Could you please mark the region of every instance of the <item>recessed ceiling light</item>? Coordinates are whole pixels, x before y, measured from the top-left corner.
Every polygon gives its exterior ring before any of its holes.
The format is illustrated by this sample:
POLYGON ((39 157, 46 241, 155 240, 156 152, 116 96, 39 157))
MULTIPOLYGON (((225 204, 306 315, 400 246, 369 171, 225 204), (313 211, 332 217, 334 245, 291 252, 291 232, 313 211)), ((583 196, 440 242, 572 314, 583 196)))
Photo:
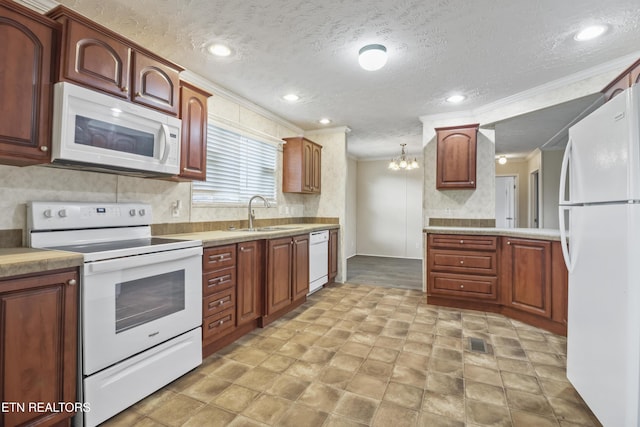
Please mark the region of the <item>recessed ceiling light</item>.
POLYGON ((208 48, 209 52, 214 55, 217 56, 222 57, 226 57, 230 55, 231 53, 231 49, 227 46, 222 44, 214 43, 216 44, 211 44, 208 48))
POLYGON ((327 118, 321 118, 319 121, 320 124, 326 125, 331 123, 331 120, 327 118))
POLYGON ((594 25, 585 28, 578 32, 573 38, 577 41, 585 41, 593 39, 598 37, 605 33, 608 28, 604 25, 594 25))
POLYGON ((299 96, 293 93, 291 93, 283 96, 283 100, 284 99, 290 102, 294 102, 299 100, 300 99, 299 96))
POLYGON ((463 95, 457 94, 455 95, 449 96, 446 100, 447 102, 452 103, 459 103, 466 99, 467 98, 463 95))
POLYGON ((378 44, 371 44, 365 46, 361 48, 359 52, 359 56, 358 60, 361 67, 366 70, 370 71, 374 71, 380 69, 386 64, 387 60, 387 50, 385 46, 378 44))

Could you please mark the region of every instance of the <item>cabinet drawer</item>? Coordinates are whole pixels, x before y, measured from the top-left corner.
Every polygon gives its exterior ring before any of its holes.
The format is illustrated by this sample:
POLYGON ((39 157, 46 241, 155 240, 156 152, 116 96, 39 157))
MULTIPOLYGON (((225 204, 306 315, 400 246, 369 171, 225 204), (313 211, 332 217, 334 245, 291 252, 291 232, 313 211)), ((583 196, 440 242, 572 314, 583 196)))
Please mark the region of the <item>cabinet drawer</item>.
POLYGON ((221 312, 227 309, 235 307, 235 287, 230 288, 223 291, 215 293, 203 299, 203 317, 211 316, 221 312))
POLYGON ((213 271, 228 267, 235 266, 236 262, 236 245, 228 245, 224 246, 205 249, 203 255, 203 272, 213 271))
POLYGON ((493 236, 481 236, 459 235, 429 234, 429 247, 450 248, 455 249, 490 250, 495 251, 497 247, 497 237, 493 236))
POLYGON ((212 316, 206 317, 203 322, 203 341, 210 341, 234 329, 235 327, 235 306, 212 316))
POLYGON ((429 271, 433 270, 444 271, 455 273, 497 275, 497 257, 495 252, 467 251, 443 250, 435 249, 428 252, 428 267, 429 271))
POLYGON ((203 296, 207 296, 212 294, 235 286, 236 284, 236 269, 235 266, 221 270, 203 274, 203 296))
POLYGON ((497 295, 497 278, 489 276, 487 277, 458 274, 437 273, 429 273, 429 291, 433 294, 456 296, 477 299, 496 299, 497 295))

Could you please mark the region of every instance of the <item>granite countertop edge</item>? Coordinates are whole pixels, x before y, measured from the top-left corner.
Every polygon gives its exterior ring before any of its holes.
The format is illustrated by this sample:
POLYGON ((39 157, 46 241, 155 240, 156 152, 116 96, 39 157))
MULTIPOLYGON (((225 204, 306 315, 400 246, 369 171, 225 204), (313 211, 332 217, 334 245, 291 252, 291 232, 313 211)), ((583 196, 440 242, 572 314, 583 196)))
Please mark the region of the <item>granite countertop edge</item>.
POLYGON ((83 264, 83 256, 80 254, 62 251, 30 248, 22 247, 14 248, 0 248, 0 278, 5 278, 40 273, 48 271, 71 268, 77 268, 83 264))
POLYGON ((500 236, 508 237, 536 239, 541 240, 560 241, 560 231, 556 229, 511 228, 511 229, 504 228, 482 227, 457 227, 435 226, 424 227, 423 232, 429 234, 446 234, 500 236))

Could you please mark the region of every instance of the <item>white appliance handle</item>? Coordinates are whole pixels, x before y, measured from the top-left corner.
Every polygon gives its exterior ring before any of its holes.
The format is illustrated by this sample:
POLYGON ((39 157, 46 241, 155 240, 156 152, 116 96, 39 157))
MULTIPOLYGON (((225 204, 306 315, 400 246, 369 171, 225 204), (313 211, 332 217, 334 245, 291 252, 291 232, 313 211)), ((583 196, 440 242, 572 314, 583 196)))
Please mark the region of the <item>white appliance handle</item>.
POLYGON ((167 124, 161 124, 161 133, 160 131, 161 136, 160 140, 161 146, 162 156, 160 160, 162 164, 166 164, 167 159, 170 151, 170 144, 168 144, 169 128, 167 124))
POLYGON ((120 270, 168 262, 196 256, 201 256, 202 252, 202 247, 187 248, 160 252, 136 256, 132 256, 108 260, 94 262, 85 264, 85 274, 94 274, 120 270))
MULTIPOLYGON (((559 195, 559 204, 566 204, 570 203, 566 196, 566 183, 567 175, 571 159, 572 146, 573 144, 571 139, 569 139, 563 157, 560 174, 559 195)), ((562 217, 561 222, 562 224, 562 217)))
POLYGON ((570 217, 572 207, 568 206, 559 206, 559 214, 560 242, 563 256, 565 264, 569 273, 573 272, 574 264, 575 260, 571 258, 571 254, 568 247, 568 238, 569 236, 566 227, 565 214, 564 216, 565 211, 569 213, 570 217))

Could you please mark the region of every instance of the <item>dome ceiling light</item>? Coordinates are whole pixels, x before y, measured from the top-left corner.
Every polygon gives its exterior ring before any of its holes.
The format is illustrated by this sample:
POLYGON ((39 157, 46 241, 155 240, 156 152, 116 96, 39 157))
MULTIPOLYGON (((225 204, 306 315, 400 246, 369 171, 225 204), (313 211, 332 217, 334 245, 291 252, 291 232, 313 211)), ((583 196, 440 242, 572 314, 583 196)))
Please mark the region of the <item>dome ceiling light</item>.
POLYGON ((605 25, 592 25, 581 30, 574 36, 574 40, 579 41, 586 41, 591 40, 600 36, 606 32, 607 28, 605 25))
POLYGON ((501 165, 503 165, 507 163, 507 159, 505 155, 499 157, 498 162, 501 165))
POLYGON ((295 102, 299 100, 300 98, 297 94, 291 93, 289 94, 287 94, 282 97, 285 100, 291 102, 295 102))
POLYGON ((452 103, 459 103, 465 100, 467 98, 463 95, 457 94, 456 94, 449 96, 446 100, 447 102, 452 103))
POLYGON ((386 64, 387 60, 387 50, 385 46, 378 44, 371 44, 365 46, 360 49, 358 58, 360 66, 364 69, 370 71, 374 71, 382 68, 386 64))
POLYGON ((216 43, 215 44, 211 44, 208 48, 209 51, 212 55, 222 57, 226 57, 231 55, 231 49, 227 46, 222 44, 216 43))

